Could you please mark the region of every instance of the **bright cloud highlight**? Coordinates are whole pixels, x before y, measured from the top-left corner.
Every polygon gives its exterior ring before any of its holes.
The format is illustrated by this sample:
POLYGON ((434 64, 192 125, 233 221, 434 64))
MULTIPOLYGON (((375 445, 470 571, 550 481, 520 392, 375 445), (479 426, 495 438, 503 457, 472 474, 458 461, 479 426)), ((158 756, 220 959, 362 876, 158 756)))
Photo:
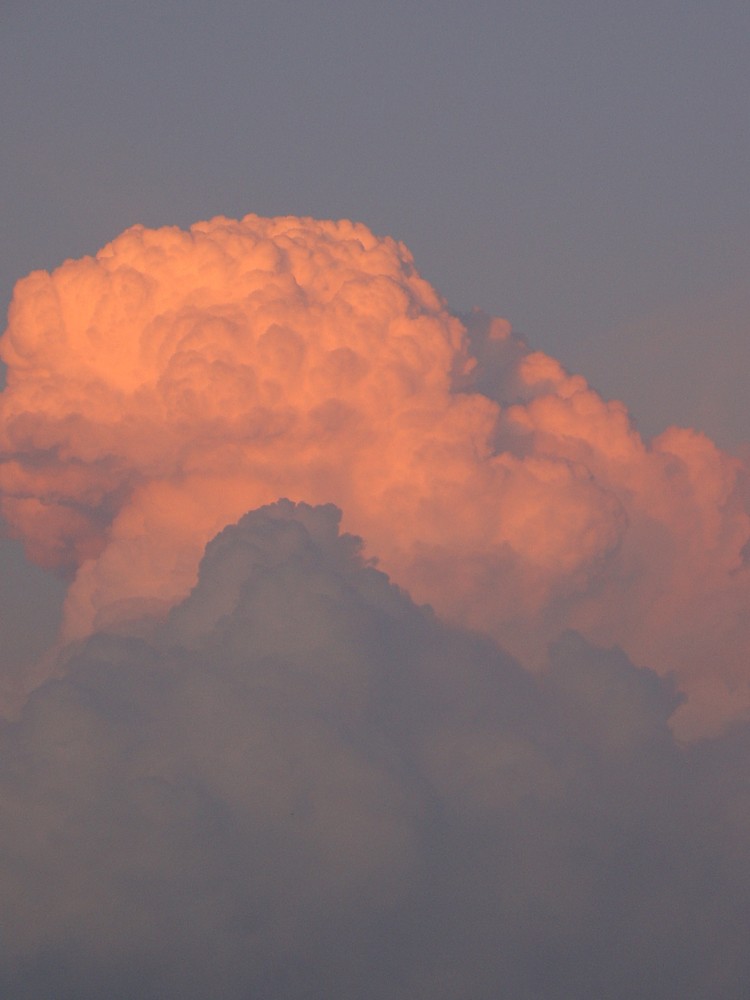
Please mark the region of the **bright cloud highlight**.
POLYGON ((247 510, 285 496, 313 503, 334 502, 393 579, 450 620, 487 631, 530 664, 542 664, 547 643, 571 626, 598 643, 621 645, 636 661, 676 675, 689 698, 678 717, 686 735, 709 730, 748 709, 747 652, 750 630, 747 554, 750 524, 744 501, 745 467, 698 433, 674 428, 649 443, 642 440, 621 403, 603 401, 582 379, 514 337, 507 323, 476 314, 460 321, 418 273, 405 246, 352 223, 249 216, 240 221, 218 218, 188 230, 131 228, 92 258, 66 262, 51 274, 36 272, 18 284, 2 346, 9 384, 0 398, 2 456, 0 486, 3 514, 40 564, 58 567, 73 577, 66 608, 66 637, 78 637, 147 612, 162 614, 191 590, 205 543, 247 510))

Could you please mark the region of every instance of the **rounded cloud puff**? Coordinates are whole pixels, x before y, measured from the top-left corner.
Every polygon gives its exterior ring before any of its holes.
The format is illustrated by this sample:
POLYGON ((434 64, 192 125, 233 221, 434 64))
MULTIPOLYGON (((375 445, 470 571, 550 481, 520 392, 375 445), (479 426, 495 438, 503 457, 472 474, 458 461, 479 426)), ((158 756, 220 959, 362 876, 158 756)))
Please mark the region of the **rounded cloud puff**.
POLYGON ((571 625, 601 642, 621 642, 638 659, 678 673, 692 699, 688 710, 710 722, 747 706, 748 583, 743 557, 750 529, 738 488, 741 465, 698 435, 673 429, 647 447, 635 431, 622 404, 604 402, 579 376, 569 376, 553 359, 528 349, 503 322, 474 315, 461 322, 417 272, 405 246, 351 223, 249 216, 240 221, 219 218, 182 230, 131 228, 91 258, 67 262, 50 274, 37 271, 18 284, 1 348, 9 379, 0 401, 0 495, 3 513, 35 559, 73 577, 66 607, 66 637, 78 636, 146 611, 163 612, 190 591, 205 541, 247 509, 283 497, 341 506, 347 528, 360 533, 394 579, 451 619, 490 631, 523 656, 539 661, 547 641, 571 625))

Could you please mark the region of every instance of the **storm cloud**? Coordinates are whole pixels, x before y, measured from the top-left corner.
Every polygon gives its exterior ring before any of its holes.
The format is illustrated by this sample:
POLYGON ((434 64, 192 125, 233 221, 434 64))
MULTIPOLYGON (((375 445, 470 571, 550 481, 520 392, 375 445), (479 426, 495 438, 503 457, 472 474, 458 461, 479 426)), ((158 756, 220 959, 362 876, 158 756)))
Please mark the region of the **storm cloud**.
POLYGON ((622 651, 598 649, 571 632, 560 638, 542 675, 532 676, 487 637, 444 624, 363 558, 359 540, 339 533, 339 511, 283 501, 246 515, 208 544, 196 588, 162 620, 144 619, 125 634, 96 635, 66 652, 60 678, 42 686, 0 736, 3 874, 3 992, 18 998, 257 997, 446 998, 736 998, 749 980, 747 949, 750 730, 745 727, 686 748, 675 742, 668 722, 681 696, 654 672, 634 666, 622 651))

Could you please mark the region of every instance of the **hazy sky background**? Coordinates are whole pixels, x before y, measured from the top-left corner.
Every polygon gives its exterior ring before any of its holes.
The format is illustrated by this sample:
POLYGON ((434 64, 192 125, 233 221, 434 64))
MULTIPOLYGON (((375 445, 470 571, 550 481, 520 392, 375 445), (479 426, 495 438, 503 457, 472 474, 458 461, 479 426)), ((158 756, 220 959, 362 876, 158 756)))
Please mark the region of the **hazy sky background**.
POLYGON ((582 2, 272 2, 6 2, 0 14, 0 99, 7 138, 0 153, 4 231, 0 261, 0 297, 7 303, 14 282, 26 272, 94 251, 131 223, 183 225, 218 214, 294 214, 362 220, 378 233, 394 235, 409 245, 421 270, 457 310, 476 306, 508 318, 523 336, 588 377, 603 394, 626 399, 647 435, 672 422, 701 426, 727 447, 746 441, 750 402, 743 385, 748 365, 749 164, 750 8, 741 0, 610 3, 582 2))
MULTIPOLYGON (((570 634, 551 653, 551 671, 539 685, 489 641, 450 628, 359 563, 331 511, 281 507, 254 513, 212 543, 202 584, 164 625, 143 624, 143 637, 108 636, 66 653, 66 678, 39 688, 18 726, 0 726, 0 800, 5 807, 0 905, 15 918, 0 936, 29 966, 0 961, 0 992, 32 1000, 59 986, 61 999, 207 996, 226 980, 226 995, 280 997, 365 996, 495 999, 498 981, 523 998, 740 996, 750 976, 746 952, 748 726, 683 750, 667 726, 678 702, 668 682, 570 634)), ((0 203, 0 300, 4 313, 20 277, 96 251, 134 223, 153 227, 249 213, 355 219, 408 245, 420 271, 457 313, 476 307, 507 319, 525 340, 583 374, 604 397, 624 399, 647 439, 674 423, 702 429, 730 452, 750 446, 750 197, 750 5, 744 0, 414 2, 198 0, 0 0, 0 203)), ((612 633, 598 600, 636 641, 648 616, 667 622, 651 667, 690 659, 745 682, 747 527, 731 464, 685 434, 647 453, 595 399, 578 424, 541 373, 539 381, 556 471, 539 490, 517 496, 560 543, 547 568, 565 575, 567 547, 612 530, 570 586, 592 573, 592 643, 612 633), (601 467, 581 477, 588 453, 601 467)), ((1 698, 55 638, 65 584, 27 561, 19 541, 0 541, 1 698)), ((80 426, 83 456, 55 445, 54 408, 15 428, 29 476, 81 471, 95 482, 100 455, 72 395, 71 441, 80 426)), ((513 617, 514 562, 488 568, 486 614, 500 598, 513 617)), ((49 520, 77 513, 64 484, 49 520)), ((162 523, 135 538, 149 557, 162 523)), ((453 587, 450 540, 438 579, 453 587)), ((507 362, 495 340, 481 364, 507 362)), ((138 463, 122 495, 139 494, 138 463)))

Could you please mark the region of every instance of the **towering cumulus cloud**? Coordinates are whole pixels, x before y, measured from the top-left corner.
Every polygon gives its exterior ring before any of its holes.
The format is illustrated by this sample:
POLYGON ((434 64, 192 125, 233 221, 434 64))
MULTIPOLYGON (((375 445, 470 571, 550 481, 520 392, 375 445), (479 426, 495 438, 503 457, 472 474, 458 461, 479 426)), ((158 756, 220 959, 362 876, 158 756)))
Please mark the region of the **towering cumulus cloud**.
POLYGON ((0 725, 0 995, 18 1000, 256 1000, 677 1000, 737 1000, 750 994, 747 924, 750 901, 749 723, 750 547, 746 468, 696 432, 672 428, 647 444, 624 410, 481 313, 458 319, 416 271, 406 248, 354 224, 250 217, 154 231, 134 227, 97 254, 18 283, 2 348, 9 379, 0 399, 0 498, 3 515, 35 560, 70 579, 61 643, 32 669, 22 705, 0 725))
POLYGON ((746 660, 750 631, 748 568, 750 521, 743 505, 743 467, 699 434, 672 428, 648 445, 639 437, 621 403, 606 403, 578 376, 570 376, 551 358, 526 348, 503 321, 473 315, 461 322, 417 272, 405 246, 352 223, 249 216, 238 222, 219 217, 188 230, 131 228, 93 257, 67 262, 51 274, 36 272, 18 284, 1 350, 9 380, 2 398, 1 510, 34 559, 71 575, 65 633, 70 639, 146 614, 161 615, 190 591, 206 541, 246 511, 281 498, 339 505, 347 529, 358 533, 394 580, 449 620, 489 632, 530 664, 542 662, 547 644, 568 627, 603 645, 620 644, 634 660, 676 675, 688 699, 678 716, 686 734, 705 731, 750 705, 746 660))

